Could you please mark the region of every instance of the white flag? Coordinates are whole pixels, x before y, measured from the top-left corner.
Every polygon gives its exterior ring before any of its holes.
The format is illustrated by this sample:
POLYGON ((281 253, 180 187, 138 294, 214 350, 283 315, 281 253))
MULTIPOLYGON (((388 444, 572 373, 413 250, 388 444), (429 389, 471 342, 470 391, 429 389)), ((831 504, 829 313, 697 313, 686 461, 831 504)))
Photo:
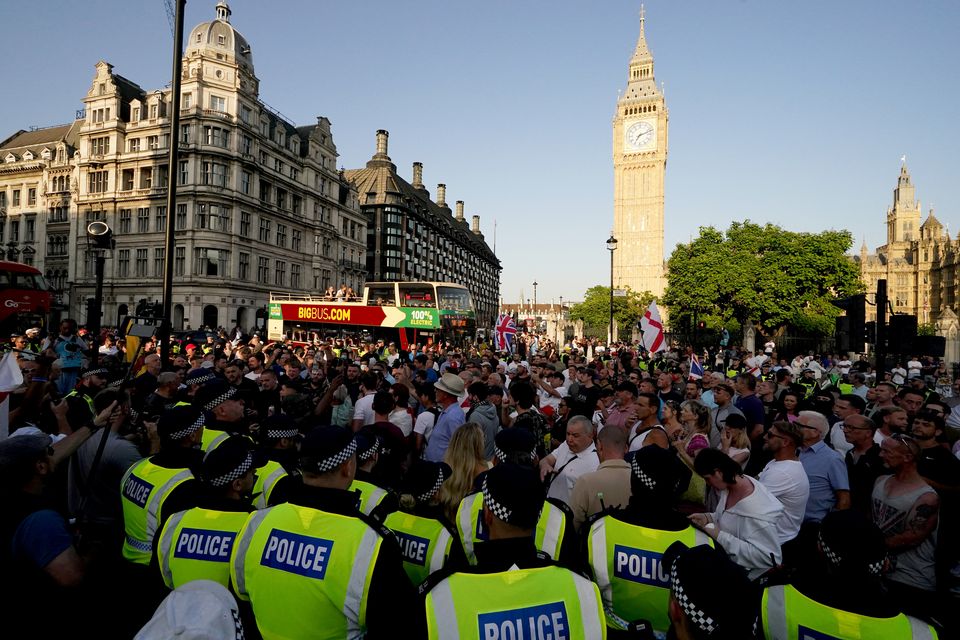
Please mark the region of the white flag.
POLYGON ((651 302, 649 307, 640 321, 643 345, 651 354, 667 350, 661 318, 655 302, 651 302))
POLYGON ((9 401, 8 397, 9 393, 20 386, 23 382, 23 377, 16 359, 12 351, 8 351, 0 361, 0 440, 4 439, 9 436, 9 401))

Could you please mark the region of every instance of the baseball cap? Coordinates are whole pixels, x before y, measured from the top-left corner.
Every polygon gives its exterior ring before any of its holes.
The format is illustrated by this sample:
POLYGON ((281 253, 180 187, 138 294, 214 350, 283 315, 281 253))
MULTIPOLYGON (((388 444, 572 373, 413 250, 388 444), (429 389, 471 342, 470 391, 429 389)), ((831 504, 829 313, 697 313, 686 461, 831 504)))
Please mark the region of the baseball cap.
POLYGON ((193 580, 182 585, 169 594, 160 605, 151 619, 134 638, 134 640, 168 640, 173 637, 182 640, 244 640, 244 631, 237 604, 234 598, 224 586, 211 580, 193 580))

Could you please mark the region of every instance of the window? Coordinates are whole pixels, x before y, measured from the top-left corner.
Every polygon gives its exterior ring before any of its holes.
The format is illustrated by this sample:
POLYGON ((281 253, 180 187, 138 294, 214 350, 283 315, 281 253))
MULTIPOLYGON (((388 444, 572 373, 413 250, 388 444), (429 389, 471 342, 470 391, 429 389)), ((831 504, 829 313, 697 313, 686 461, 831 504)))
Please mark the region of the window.
POLYGON ((179 166, 178 185, 184 185, 189 183, 189 172, 188 161, 180 161, 179 166))
POLYGON ((250 232, 251 216, 250 212, 245 211, 241 211, 240 218, 240 235, 243 237, 250 237, 250 232))
POLYGON ((169 179, 168 165, 164 164, 157 167, 158 171, 157 173, 158 177, 154 185, 158 188, 163 189, 167 188, 169 179))
POLYGON ((20 238, 19 230, 20 228, 20 224, 18 220, 12 220, 10 224, 10 238, 11 242, 19 243, 20 238))
POLYGON ((120 191, 129 191, 133 189, 134 179, 134 169, 123 169, 121 176, 121 184, 120 191))
POLYGON ((250 125, 252 118, 252 112, 251 108, 245 105, 241 105, 240 117, 242 122, 250 125))
POLYGON ((291 288, 295 289, 299 289, 301 284, 301 265, 296 263, 291 263, 291 279, 290 284, 291 288))
POLYGON ((30 216, 25 219, 25 235, 24 242, 35 242, 35 235, 36 223, 35 216, 30 216))
POLYGON ((152 167, 145 167, 140 169, 140 178, 139 189, 150 189, 152 185, 152 167))
POLYGON ((278 286, 284 286, 285 282, 286 270, 286 262, 281 260, 275 260, 275 269, 274 284, 278 286))
POLYGON ((182 108, 187 109, 191 108, 193 104, 192 99, 193 98, 192 93, 187 93, 183 94, 182 99, 182 108))
POLYGON ((210 162, 202 162, 203 176, 203 184, 224 187, 227 185, 227 167, 225 164, 210 162))
POLYGON ((175 219, 175 230, 181 230, 186 229, 187 211, 187 204, 178 204, 177 207, 175 219))
POLYGON ((295 229, 291 233, 291 248, 295 251, 299 252, 301 249, 302 231, 295 229))
POLYGON ((5 229, 6 225, 6 217, 0 217, 0 243, 4 242, 5 229))
POLYGON ((108 121, 110 118, 110 108, 101 108, 99 109, 95 109, 91 111, 91 123, 102 123, 108 121))
POLYGON ((90 144, 90 153, 95 156, 108 154, 110 150, 110 138, 106 136, 91 139, 90 144))
POLYGON ((160 137, 157 135, 151 135, 153 136, 148 136, 147 141, 147 145, 150 150, 156 150, 160 148, 160 137))
POLYGON ((129 152, 133 153, 141 151, 141 142, 140 138, 133 138, 128 141, 129 152))
POLYGON ((148 257, 148 248, 140 248, 136 249, 135 260, 135 276, 140 277, 147 277, 148 257))
POLYGON ((132 110, 131 121, 134 122, 138 122, 140 119, 141 110, 140 107, 133 107, 132 110))
POLYGON ((150 212, 149 207, 138 208, 137 225, 137 229, 138 233, 145 233, 149 232, 150 212))
POLYGON ((314 255, 321 255, 322 253, 323 240, 322 240, 321 236, 314 236, 314 255))
POLYGON ((117 271, 117 277, 129 277, 130 257, 130 251, 127 249, 118 250, 117 271))
POLYGON ((252 138, 247 135, 242 136, 241 148, 241 152, 246 155, 252 155, 252 138))
POLYGON ((287 196, 286 190, 277 188, 276 193, 276 203, 278 208, 282 210, 286 210, 287 196))
MULTIPOLYGON (((88 192, 93 193, 103 193, 107 191, 108 187, 108 171, 91 171, 88 175, 88 192)), ((15 199, 14 206, 19 205, 19 191, 14 191, 15 199)))
POLYGON ((190 125, 181 125, 181 136, 180 141, 184 144, 190 144, 190 125))
POLYGON ((269 284, 269 259, 265 257, 258 257, 258 266, 257 281, 262 284, 269 284))
POLYGON ((260 222, 258 239, 262 242, 269 242, 271 223, 269 220, 261 217, 260 222))
MULTIPOLYGON (((57 222, 67 222, 67 208, 62 206, 52 207, 49 210, 48 221, 52 223, 57 222)), ((1 221, 0 225, 2 225, 1 221)))
POLYGON ((302 206, 302 197, 295 195, 292 198, 292 213, 298 216, 301 212, 302 206))
POLYGON ((276 234, 276 243, 278 247, 286 247, 286 225, 278 224, 276 234))
POLYGON ((270 201, 270 197, 272 190, 272 185, 269 183, 261 180, 259 184, 259 198, 261 201, 268 202, 270 201))
POLYGON ((284 167, 284 163, 278 158, 276 159, 275 160, 275 169, 277 172, 282 174, 283 172, 284 167))
POLYGON ((249 279, 249 266, 250 254, 241 252, 239 255, 239 260, 238 279, 245 281, 249 279))
POLYGON ((175 276, 185 276, 185 247, 179 246, 175 248, 174 269, 175 276))
POLYGON ((290 176, 294 181, 298 181, 299 179, 299 170, 291 166, 290 171, 290 176))
POLYGON ((195 248, 196 266, 196 274, 202 276, 226 277, 229 257, 229 251, 209 248, 195 248))
POLYGON ((242 170, 241 175, 241 181, 240 185, 242 193, 248 195, 250 194, 251 183, 252 177, 251 173, 242 170))
POLYGON ((166 206, 158 206, 156 210, 155 219, 155 230, 158 232, 165 232, 166 228, 166 224, 167 210, 166 206))
POLYGON ((119 213, 119 218, 118 233, 130 233, 131 229, 132 209, 121 209, 119 213))
POLYGON ((35 206, 37 198, 37 192, 36 188, 29 188, 28 193, 27 206, 35 206))
POLYGON ((209 103, 210 105, 210 109, 214 111, 222 112, 226 112, 226 101, 225 97, 211 95, 209 103))
POLYGON ((149 106, 149 119, 155 119, 158 117, 159 109, 159 104, 154 104, 149 106))
POLYGON ((12 193, 12 207, 19 207, 21 203, 21 191, 18 189, 14 189, 12 193))
POLYGON ((154 248, 154 277, 163 277, 165 274, 165 266, 164 262, 165 252, 165 248, 154 248))
POLYGON ((206 144, 223 148, 227 148, 229 144, 229 131, 218 127, 206 126, 204 128, 204 140, 206 144))

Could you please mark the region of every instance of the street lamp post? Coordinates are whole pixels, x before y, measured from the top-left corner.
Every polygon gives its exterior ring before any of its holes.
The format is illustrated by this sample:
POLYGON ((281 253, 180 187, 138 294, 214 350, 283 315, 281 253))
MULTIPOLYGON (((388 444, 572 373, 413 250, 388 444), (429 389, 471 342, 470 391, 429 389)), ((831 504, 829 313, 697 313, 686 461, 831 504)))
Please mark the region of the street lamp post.
POLYGON ((617 239, 611 234, 610 238, 606 242, 607 248, 610 252, 610 294, 609 317, 609 330, 608 349, 612 346, 614 331, 614 252, 617 248, 617 239))
POLYGON ((537 297, 537 289, 538 283, 536 280, 532 283, 534 290, 533 295, 533 299, 534 313, 536 313, 537 297))
POLYGON ((105 223, 101 221, 93 221, 86 228, 88 246, 94 254, 95 260, 95 295, 92 304, 88 304, 87 313, 87 328, 91 336, 90 368, 94 368, 98 364, 100 333, 102 323, 103 289, 105 258, 106 251, 113 249, 115 245, 112 236, 112 229, 105 223))

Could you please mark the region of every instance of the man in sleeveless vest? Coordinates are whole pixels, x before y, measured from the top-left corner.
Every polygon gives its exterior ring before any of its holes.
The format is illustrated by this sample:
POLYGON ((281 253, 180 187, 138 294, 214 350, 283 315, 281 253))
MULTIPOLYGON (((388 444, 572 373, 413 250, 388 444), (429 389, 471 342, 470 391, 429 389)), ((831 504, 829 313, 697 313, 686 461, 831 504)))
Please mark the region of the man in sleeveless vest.
POLYGON ((356 509, 356 495, 348 490, 356 471, 356 445, 354 434, 341 427, 317 427, 304 437, 300 453, 301 482, 291 493, 289 502, 255 512, 240 532, 231 556, 231 580, 238 598, 250 604, 263 639, 288 638, 395 638, 400 620, 405 634, 415 638, 423 634, 422 606, 403 569, 399 549, 390 531, 356 509))
POLYGON ((497 465, 486 474, 482 488, 483 504, 483 520, 490 533, 490 540, 477 548, 478 563, 471 573, 436 574, 425 583, 428 637, 432 639, 457 638, 462 640, 530 637, 584 639, 606 639, 600 595, 596 585, 580 575, 551 563, 534 545, 534 532, 544 500, 544 490, 534 468, 507 463, 497 465))

